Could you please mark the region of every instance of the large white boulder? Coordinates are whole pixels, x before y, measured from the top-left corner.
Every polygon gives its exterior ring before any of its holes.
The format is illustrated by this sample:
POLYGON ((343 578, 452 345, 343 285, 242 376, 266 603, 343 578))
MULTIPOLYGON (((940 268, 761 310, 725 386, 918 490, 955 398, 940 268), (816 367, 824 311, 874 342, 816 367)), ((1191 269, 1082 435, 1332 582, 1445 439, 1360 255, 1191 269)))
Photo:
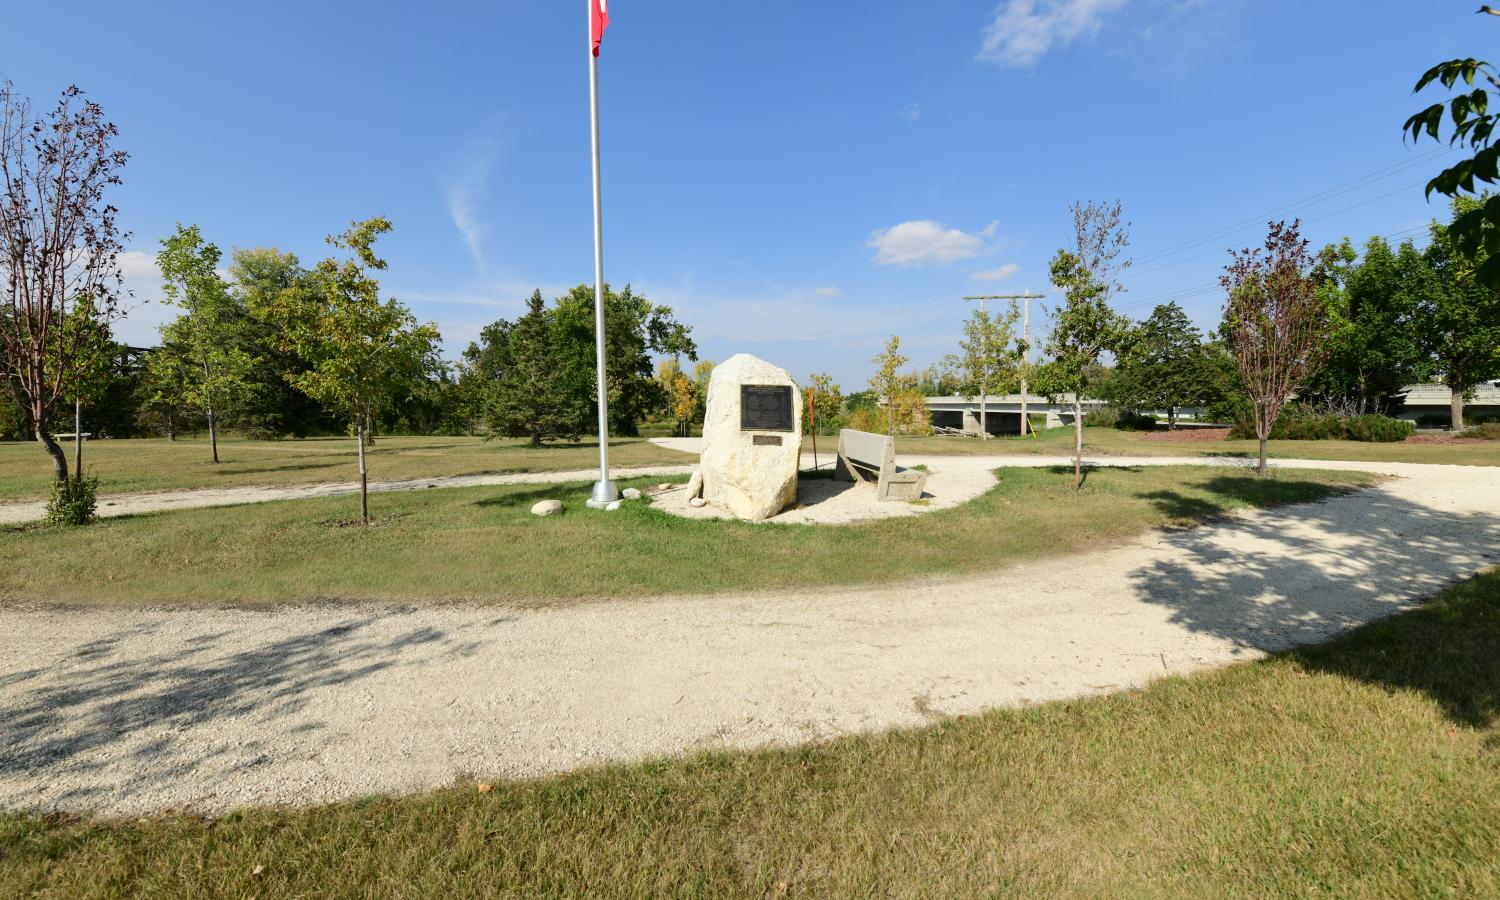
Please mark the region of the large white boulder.
POLYGON ((802 397, 788 372, 749 354, 737 354, 714 368, 708 388, 700 467, 703 478, 703 497, 711 505, 738 518, 755 521, 769 518, 795 502, 800 452, 802 397), (750 417, 746 420, 745 387, 749 385, 750 417))

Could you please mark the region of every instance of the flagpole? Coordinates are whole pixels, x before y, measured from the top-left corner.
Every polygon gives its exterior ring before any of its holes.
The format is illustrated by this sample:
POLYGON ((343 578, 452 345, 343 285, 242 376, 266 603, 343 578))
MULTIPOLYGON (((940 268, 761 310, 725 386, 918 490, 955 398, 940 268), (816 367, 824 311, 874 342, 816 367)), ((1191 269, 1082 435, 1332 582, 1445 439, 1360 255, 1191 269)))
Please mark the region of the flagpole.
POLYGON ((608 411, 605 340, 605 301, 603 271, 599 106, 598 101, 598 60, 592 49, 594 0, 586 0, 590 40, 585 44, 588 51, 590 78, 590 104, 592 136, 593 210, 594 234, 596 365, 597 378, 600 477, 594 485, 587 506, 600 508, 620 498, 617 487, 609 476, 608 441, 608 411))

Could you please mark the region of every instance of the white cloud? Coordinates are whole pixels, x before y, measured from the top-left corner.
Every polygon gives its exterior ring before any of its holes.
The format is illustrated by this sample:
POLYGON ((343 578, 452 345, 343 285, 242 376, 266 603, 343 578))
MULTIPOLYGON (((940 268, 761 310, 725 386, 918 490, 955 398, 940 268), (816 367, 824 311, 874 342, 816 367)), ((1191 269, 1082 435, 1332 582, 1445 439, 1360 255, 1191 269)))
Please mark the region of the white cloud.
POLYGON ((996 64, 1018 67, 1033 67, 1050 49, 1067 45, 1079 37, 1098 33, 1104 15, 1122 8, 1128 0, 1007 0, 984 31, 978 59, 996 64))
POLYGON ((999 222, 993 222, 980 232, 972 233, 948 227, 931 220, 913 220, 875 231, 866 244, 875 250, 874 261, 881 265, 918 266, 925 265, 946 265, 979 255, 984 250, 984 240, 994 236, 999 222))
POLYGON ((977 271, 970 274, 969 279, 975 281, 1002 281, 1010 278, 1018 272, 1020 267, 1015 263, 1008 263, 995 269, 983 271, 977 271))
POLYGON ((471 140, 460 150, 452 178, 445 187, 445 197, 449 216, 462 238, 478 269, 482 272, 488 267, 482 245, 486 226, 478 207, 486 194, 489 178, 499 154, 499 141, 492 136, 482 135, 471 140))
POLYGON ((900 107, 897 111, 898 116, 909 121, 916 121, 920 120, 922 113, 920 103, 914 102, 900 107))
POLYGON ((836 298, 844 296, 844 292, 841 288, 834 286, 822 287, 814 289, 815 296, 829 298, 836 298))

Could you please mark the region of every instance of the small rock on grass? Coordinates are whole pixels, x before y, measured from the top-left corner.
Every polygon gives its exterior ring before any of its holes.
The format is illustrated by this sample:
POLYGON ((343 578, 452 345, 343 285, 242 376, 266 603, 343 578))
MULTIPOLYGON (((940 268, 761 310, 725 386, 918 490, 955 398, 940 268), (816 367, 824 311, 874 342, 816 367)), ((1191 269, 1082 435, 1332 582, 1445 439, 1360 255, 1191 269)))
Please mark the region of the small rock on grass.
POLYGON ((701 497, 694 497, 689 500, 690 507, 699 508, 706 506, 706 500, 701 497))
POLYGON ((621 493, 622 498, 626 500, 636 500, 641 498, 642 494, 640 490, 636 488, 626 488, 621 493))
POLYGON ((559 513, 563 511, 563 504, 560 500, 552 499, 548 499, 537 502, 531 507, 530 511, 533 515, 545 517, 559 513))
POLYGON ((620 509, 622 504, 621 500, 617 500, 610 502, 604 507, 606 511, 615 511, 620 509))
POLYGON ((671 483, 661 483, 656 486, 656 491, 667 491, 671 490, 675 486, 671 483))

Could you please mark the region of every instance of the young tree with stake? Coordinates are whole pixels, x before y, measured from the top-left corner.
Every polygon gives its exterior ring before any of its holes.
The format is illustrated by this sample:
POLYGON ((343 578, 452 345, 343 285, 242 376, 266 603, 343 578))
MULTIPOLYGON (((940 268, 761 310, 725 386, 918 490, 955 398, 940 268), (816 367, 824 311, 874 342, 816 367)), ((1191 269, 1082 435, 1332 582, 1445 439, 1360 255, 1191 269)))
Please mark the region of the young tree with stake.
POLYGON ((358 448, 361 522, 368 524, 367 473, 364 434, 375 409, 398 392, 423 379, 437 367, 438 330, 433 324, 419 325, 409 310, 394 299, 381 302, 378 282, 369 272, 384 270, 387 264, 372 251, 375 240, 393 227, 383 216, 352 224, 343 235, 328 237, 330 245, 353 252, 352 259, 325 258, 312 272, 308 289, 287 289, 261 299, 257 314, 276 324, 285 344, 300 356, 308 368, 286 376, 293 385, 316 400, 342 412, 351 423, 358 448))
POLYGON ((888 341, 885 349, 872 360, 877 369, 869 381, 870 387, 876 396, 886 399, 888 434, 894 434, 894 426, 897 410, 897 395, 905 385, 905 381, 898 372, 910 360, 899 352, 900 338, 893 335, 888 341))
POLYGON ((1124 289, 1117 276, 1131 263, 1118 259, 1129 242, 1129 224, 1121 221, 1121 204, 1073 203, 1072 208, 1075 230, 1073 250, 1058 249, 1050 265, 1051 281, 1064 292, 1065 303, 1055 311, 1047 351, 1052 358, 1038 373, 1042 389, 1055 397, 1071 393, 1074 413, 1074 435, 1075 491, 1082 487, 1083 416, 1081 398, 1098 386, 1102 372, 1100 355, 1117 348, 1127 331, 1128 321, 1109 307, 1109 300, 1124 289))
POLYGON ((158 371, 156 381, 168 383, 173 373, 182 375, 185 401, 202 410, 208 426, 212 464, 219 464, 217 440, 220 418, 226 409, 241 402, 250 389, 249 381, 258 360, 242 348, 241 333, 248 320, 248 312, 216 270, 222 254, 216 246, 203 240, 197 226, 178 225, 176 233, 164 240, 156 259, 162 274, 165 301, 184 310, 176 320, 161 327, 163 346, 147 363, 174 372, 158 371), (180 352, 184 357, 179 363, 169 357, 180 352))
POLYGON ((1015 339, 1014 327, 1021 315, 1019 306, 1013 299, 1004 313, 992 314, 982 306, 964 323, 960 346, 961 354, 946 356, 944 365, 958 374, 963 391, 981 396, 981 439, 987 440, 989 436, 985 398, 1000 391, 1004 383, 1015 376, 1021 359, 1021 348, 1015 339))
POLYGON ((1259 449, 1257 473, 1266 475, 1269 435, 1286 402, 1316 371, 1324 355, 1327 308, 1317 291, 1324 278, 1299 231, 1299 221, 1271 223, 1263 247, 1231 251, 1232 259, 1220 280, 1227 293, 1226 342, 1251 405, 1259 449))

